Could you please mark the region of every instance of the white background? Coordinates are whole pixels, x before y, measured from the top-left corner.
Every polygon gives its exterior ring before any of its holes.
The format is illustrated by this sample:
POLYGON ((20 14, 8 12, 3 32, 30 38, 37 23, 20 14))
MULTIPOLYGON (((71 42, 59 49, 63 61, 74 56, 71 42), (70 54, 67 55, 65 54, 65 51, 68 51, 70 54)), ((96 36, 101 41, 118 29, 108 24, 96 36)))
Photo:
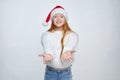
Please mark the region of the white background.
POLYGON ((73 76, 73 80, 120 80, 120 25, 120 1, 118 0, 0 0, 0 80, 43 80, 44 76, 45 66, 42 61, 42 58, 38 57, 38 53, 42 53, 41 41, 41 34, 46 31, 49 27, 46 27, 42 26, 42 21, 43 23, 45 19, 52 8, 59 4, 60 5, 64 6, 68 13, 69 18, 68 22, 71 27, 74 31, 78 33, 79 37, 79 46, 78 51, 75 55, 75 61, 72 67, 73 76))

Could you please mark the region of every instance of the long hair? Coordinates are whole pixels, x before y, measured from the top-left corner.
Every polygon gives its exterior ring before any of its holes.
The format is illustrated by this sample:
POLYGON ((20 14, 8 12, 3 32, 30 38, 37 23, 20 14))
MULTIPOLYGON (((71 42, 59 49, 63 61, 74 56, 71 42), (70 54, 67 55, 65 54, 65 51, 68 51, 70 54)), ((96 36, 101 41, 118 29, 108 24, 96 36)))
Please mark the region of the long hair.
MULTIPOLYGON (((62 48, 60 54, 60 59, 62 54, 64 47, 64 40, 65 36, 68 32, 72 32, 72 31, 69 26, 66 20, 65 21, 65 22, 62 27, 62 32, 61 45, 62 48)), ((55 31, 55 27, 56 27, 53 23, 53 21, 50 28, 48 31, 50 32, 54 32, 55 31)))

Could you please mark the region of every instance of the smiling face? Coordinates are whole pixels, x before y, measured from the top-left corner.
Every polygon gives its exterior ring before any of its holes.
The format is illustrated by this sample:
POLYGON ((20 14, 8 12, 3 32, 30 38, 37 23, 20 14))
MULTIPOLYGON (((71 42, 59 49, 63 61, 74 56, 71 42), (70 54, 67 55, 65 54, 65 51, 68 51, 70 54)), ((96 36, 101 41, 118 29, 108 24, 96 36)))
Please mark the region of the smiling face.
POLYGON ((52 19, 53 23, 56 27, 56 29, 62 29, 62 25, 63 26, 65 22, 65 18, 63 14, 58 14, 60 13, 56 14, 55 14, 52 19))

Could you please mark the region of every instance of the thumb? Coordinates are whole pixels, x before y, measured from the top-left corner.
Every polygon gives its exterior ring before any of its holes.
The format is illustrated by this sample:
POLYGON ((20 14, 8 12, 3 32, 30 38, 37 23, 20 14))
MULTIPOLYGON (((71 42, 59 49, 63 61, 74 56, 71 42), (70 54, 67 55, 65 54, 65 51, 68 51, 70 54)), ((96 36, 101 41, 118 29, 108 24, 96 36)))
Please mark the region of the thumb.
POLYGON ((69 51, 72 53, 77 52, 74 50, 69 51))
POLYGON ((40 57, 45 57, 45 54, 39 54, 40 57))

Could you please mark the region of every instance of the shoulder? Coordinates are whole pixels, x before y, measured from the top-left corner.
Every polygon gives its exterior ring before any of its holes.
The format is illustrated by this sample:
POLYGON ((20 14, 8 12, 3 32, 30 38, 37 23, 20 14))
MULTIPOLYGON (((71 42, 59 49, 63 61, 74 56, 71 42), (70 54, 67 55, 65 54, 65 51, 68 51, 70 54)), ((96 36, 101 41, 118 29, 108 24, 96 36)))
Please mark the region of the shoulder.
POLYGON ((50 34, 51 36, 51 33, 47 31, 45 32, 43 32, 41 36, 42 37, 49 37, 50 34))
POLYGON ((42 41, 43 40, 46 40, 50 38, 51 33, 47 31, 45 32, 43 32, 41 36, 42 41))
POLYGON ((68 32, 66 35, 66 36, 71 37, 78 38, 78 34, 77 33, 72 31, 73 32, 68 32))

